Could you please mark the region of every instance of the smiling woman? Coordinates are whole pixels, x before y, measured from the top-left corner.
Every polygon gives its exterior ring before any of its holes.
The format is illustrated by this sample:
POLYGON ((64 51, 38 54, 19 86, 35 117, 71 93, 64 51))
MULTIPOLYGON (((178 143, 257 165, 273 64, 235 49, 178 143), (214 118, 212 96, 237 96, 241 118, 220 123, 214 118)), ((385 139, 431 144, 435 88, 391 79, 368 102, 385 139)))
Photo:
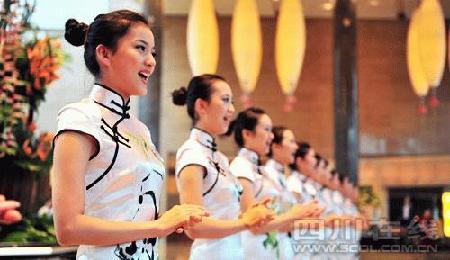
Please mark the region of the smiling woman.
POLYGON ((84 46, 84 56, 86 67, 94 75, 96 83, 89 97, 79 102, 67 105, 58 112, 58 132, 54 140, 54 183, 52 193, 55 226, 58 242, 63 245, 81 245, 77 252, 77 258, 88 259, 157 259, 157 237, 165 236, 181 228, 188 230, 191 225, 198 222, 207 214, 203 208, 197 205, 176 206, 161 215, 159 203, 165 172, 164 164, 151 140, 148 128, 136 118, 129 114, 130 95, 147 95, 148 78, 156 67, 153 35, 144 17, 127 9, 98 15, 90 25, 79 23, 73 19, 67 20, 65 37, 70 44, 77 46, 84 46))
POLYGON ((173 93, 173 102, 177 105, 187 105, 187 111, 193 122, 194 127, 191 131, 189 138, 177 151, 175 172, 177 186, 181 204, 190 203, 205 207, 212 216, 195 225, 185 233, 194 240, 191 251, 190 259, 218 259, 227 260, 244 259, 242 248, 240 231, 257 227, 272 219, 273 212, 262 203, 250 206, 246 211, 241 214, 239 200, 242 189, 236 177, 229 172, 229 162, 226 156, 217 149, 215 138, 227 132, 232 116, 235 111, 232 101, 232 93, 230 87, 222 76, 206 74, 200 76, 196 76, 191 79, 187 88, 183 87, 173 93))
MULTIPOLYGON (((237 177, 243 188, 243 192, 240 201, 241 209, 245 210, 257 201, 261 201, 265 198, 271 198, 273 202, 272 207, 276 209, 282 207, 281 200, 283 192, 260 165, 260 158, 265 157, 269 151, 274 136, 272 132, 272 120, 262 109, 251 107, 239 113, 237 118, 233 124, 234 138, 240 149, 238 154, 232 162, 230 166, 230 172, 237 177)), ((313 213, 319 210, 315 203, 308 204, 297 204, 287 210, 281 214, 276 215, 273 220, 266 225, 256 230, 242 232, 242 242, 244 250, 245 259, 293 259, 288 257, 278 258, 285 256, 285 250, 280 252, 279 244, 283 241, 279 241, 278 237, 282 239, 284 236, 276 233, 279 229, 283 229, 287 226, 293 226, 295 220, 310 217, 314 217, 313 213)))

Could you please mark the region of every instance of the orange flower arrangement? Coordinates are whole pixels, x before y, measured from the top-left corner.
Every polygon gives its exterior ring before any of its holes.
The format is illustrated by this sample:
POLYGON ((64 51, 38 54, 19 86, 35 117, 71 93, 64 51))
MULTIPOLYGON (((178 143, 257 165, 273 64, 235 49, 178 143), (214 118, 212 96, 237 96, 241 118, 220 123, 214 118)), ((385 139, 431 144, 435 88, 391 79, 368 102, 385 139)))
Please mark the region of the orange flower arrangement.
POLYGON ((59 78, 56 72, 60 67, 62 63, 58 56, 62 52, 56 52, 53 54, 51 50, 56 50, 60 48, 60 42, 55 39, 50 39, 46 36, 43 40, 39 40, 32 46, 27 48, 27 57, 30 62, 30 73, 34 79, 33 86, 35 89, 39 90, 43 87, 47 86, 54 80, 59 78))
POLYGON ((65 58, 58 40, 49 37, 37 38, 37 34, 32 30, 29 21, 37 1, 21 0, 4 0, 0 5, 0 117, 1 121, 0 128, 0 185, 0 193, 11 199, 22 202, 20 210, 24 217, 22 221, 0 232, 0 241, 17 243, 38 242, 48 244, 57 244, 51 216, 36 216, 37 209, 49 198, 50 189, 48 185, 50 167, 52 163, 51 147, 54 134, 45 132, 38 132, 33 117, 45 95, 46 91, 52 82, 58 78, 57 72, 65 58), (30 40, 27 36, 35 36, 30 40))
POLYGON ((27 139, 23 142, 22 146, 22 149, 25 154, 31 158, 37 158, 41 161, 46 161, 51 151, 52 139, 53 141, 54 134, 49 132, 45 132, 47 133, 41 133, 39 137, 37 142, 33 145, 32 146, 32 141, 31 139, 27 139))
POLYGON ((10 10, 9 14, 0 11, 0 117, 3 123, 0 127, 0 166, 4 163, 13 163, 32 172, 47 172, 51 164, 51 144, 53 137, 53 133, 40 133, 38 137, 35 135, 36 127, 33 116, 38 109, 40 102, 44 100, 46 92, 51 83, 58 78, 57 72, 61 67, 66 58, 65 54, 61 51, 60 40, 46 36, 39 40, 31 29, 28 20, 34 7, 22 6, 18 2, 10 1, 8 7, 4 10, 10 10), (25 41, 23 36, 26 31, 35 36, 31 41, 25 41), (22 20, 18 19, 17 14, 23 14, 22 20), (25 8, 20 12, 15 11, 21 8, 25 8))

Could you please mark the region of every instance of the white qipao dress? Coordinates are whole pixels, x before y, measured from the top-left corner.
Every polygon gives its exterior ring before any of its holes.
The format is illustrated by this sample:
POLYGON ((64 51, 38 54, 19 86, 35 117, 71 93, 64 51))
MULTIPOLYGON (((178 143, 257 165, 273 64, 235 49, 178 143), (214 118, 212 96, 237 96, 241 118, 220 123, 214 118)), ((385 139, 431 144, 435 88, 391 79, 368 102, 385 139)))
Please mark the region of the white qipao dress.
MULTIPOLYGON (((326 256, 323 256, 321 251, 317 250, 314 246, 318 244, 323 244, 326 238, 325 230, 323 226, 317 230, 301 230, 299 231, 306 236, 302 237, 300 235, 300 243, 309 247, 300 255, 302 256, 296 259, 321 259, 321 257, 325 257, 322 259, 326 259, 326 256)), ((322 186, 310 177, 306 177, 303 183, 302 190, 304 193, 304 198, 306 198, 306 201, 313 200, 317 200, 320 206, 328 207, 321 199, 321 190, 322 186)), ((322 217, 319 217, 319 226, 321 226, 323 222, 321 221, 322 217)))
POLYGON ((299 199, 298 203, 303 203, 311 201, 314 199, 312 195, 310 193, 306 192, 306 182, 307 182, 309 178, 301 173, 297 171, 294 170, 287 178, 286 183, 287 181, 287 184, 288 190, 294 193, 299 194, 299 199))
MULTIPOLYGON (((280 213, 285 212, 290 209, 293 205, 297 203, 296 199, 293 193, 289 191, 287 185, 286 178, 284 174, 284 166, 272 159, 267 161, 265 166, 265 170, 273 182, 278 188, 280 192, 279 200, 280 208, 280 213)), ((294 253, 291 235, 290 233, 285 233, 279 232, 278 237, 280 252, 280 260, 288 259, 290 260, 294 258, 294 253)))
MULTIPOLYGON (((317 260, 326 259, 331 259, 329 260, 339 259, 340 255, 338 252, 339 236, 339 228, 325 227, 319 232, 323 232, 323 239, 319 239, 316 243, 321 245, 320 250, 317 254, 312 257, 312 259, 319 259, 317 260)), ((333 214, 339 215, 341 211, 334 202, 332 197, 333 195, 333 191, 322 185, 316 182, 312 185, 314 185, 317 192, 316 198, 320 204, 325 206, 325 210, 320 214, 320 219, 324 220, 328 217, 333 214)))
MULTIPOLYGON (((241 148, 239 151, 238 156, 234 159, 230 165, 230 172, 235 176, 239 178, 244 178, 251 182, 256 200, 256 201, 260 201, 266 198, 272 198, 275 202, 280 193, 280 191, 275 188, 271 180, 264 172, 258 164, 259 160, 258 156, 255 152, 245 148, 241 148)), ((247 230, 242 232, 242 242, 244 251, 245 259, 277 259, 279 254, 278 248, 273 246, 273 243, 277 241, 276 233, 266 234, 258 234, 256 235, 247 230), (272 243, 268 242, 271 238, 272 243)))
MULTIPOLYGON (((125 101, 119 94, 105 86, 95 84, 89 97, 77 103, 70 104, 61 109, 58 114, 58 133, 56 138, 65 131, 73 131, 89 135, 95 140, 98 152, 89 159, 85 175, 85 206, 84 215, 111 221, 129 221, 134 222, 156 220, 159 213, 159 200, 165 172, 163 161, 157 152, 152 142, 148 128, 134 116, 129 114, 129 101, 125 101)), ((144 239, 110 246, 99 246, 81 245, 77 252, 77 259, 157 259, 157 238, 148 237, 144 239)))
MULTIPOLYGON (((333 243, 339 247, 345 246, 347 245, 351 235, 351 225, 350 221, 344 220, 340 220, 340 226, 334 228, 334 232, 335 236, 331 238, 331 243, 333 243)), ((337 190, 331 190, 331 198, 333 205, 334 213, 342 216, 346 214, 344 206, 344 198, 341 193, 337 190)), ((334 254, 340 259, 345 259, 344 253, 338 253, 334 254)))
MULTIPOLYGON (((310 189, 312 188, 307 186, 307 182, 309 178, 297 171, 292 171, 291 175, 287 179, 287 186, 290 191, 295 193, 299 195, 300 199, 297 203, 305 203, 314 200, 315 192, 314 194, 315 189, 309 191, 305 190, 308 188, 310 189)), ((311 233, 309 229, 307 227, 303 228, 294 230, 294 234, 293 236, 297 244, 302 246, 303 250, 295 252, 294 260, 309 260, 314 253, 307 247, 314 244, 316 240, 312 239, 312 238, 316 232, 314 231, 311 233)))
MULTIPOLYGON (((179 176, 182 171, 186 166, 194 165, 203 167, 204 171, 202 187, 203 205, 210 214, 211 218, 227 220, 237 220, 240 212, 240 206, 239 199, 242 188, 237 179, 229 171, 229 163, 228 159, 225 155, 218 151, 214 138, 206 132, 196 128, 193 128, 187 141, 178 149, 176 157, 176 177, 178 189, 179 176)), ((226 237, 218 239, 195 239, 192 245, 190 259, 199 259, 236 260, 243 259, 243 253, 240 232, 226 237)))
MULTIPOLYGON (((342 235, 341 228, 337 227, 325 227, 325 238, 324 243, 335 249, 328 252, 324 252, 321 254, 322 256, 326 255, 329 260, 339 259, 341 255, 338 249, 340 242, 340 236, 342 235)), ((342 215, 342 211, 338 204, 336 204, 333 198, 334 191, 326 187, 321 187, 319 195, 319 200, 323 202, 327 207, 321 215, 321 217, 325 218, 333 214, 338 215, 342 215)))
MULTIPOLYGON (((360 240, 362 236, 362 231, 356 227, 347 227, 348 229, 349 234, 348 239, 347 241, 350 246, 352 250, 349 250, 348 254, 346 259, 350 259, 352 260, 359 259, 359 254, 360 240)), ((354 202, 347 198, 345 198, 343 204, 343 208, 346 215, 349 215, 353 217, 358 217, 359 215, 359 211, 357 207, 354 202)), ((358 225, 362 225, 362 220, 358 220, 358 225)))

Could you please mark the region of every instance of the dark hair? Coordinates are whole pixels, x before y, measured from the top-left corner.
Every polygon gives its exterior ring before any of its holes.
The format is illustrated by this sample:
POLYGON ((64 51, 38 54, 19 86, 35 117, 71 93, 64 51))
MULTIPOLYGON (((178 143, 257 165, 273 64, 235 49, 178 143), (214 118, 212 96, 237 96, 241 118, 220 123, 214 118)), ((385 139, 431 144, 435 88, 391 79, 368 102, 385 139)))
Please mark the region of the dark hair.
POLYGON ((316 169, 319 166, 321 161, 325 162, 324 163, 325 168, 327 168, 329 164, 328 160, 324 157, 319 154, 315 153, 317 154, 315 156, 317 160, 316 169))
POLYGON ((195 123, 198 119, 195 113, 195 103, 198 98, 210 102, 211 98, 212 90, 212 84, 217 81, 222 81, 227 82, 224 78, 218 75, 210 74, 204 74, 199 76, 194 76, 190 81, 187 87, 182 87, 172 92, 172 100, 174 104, 180 106, 187 105, 187 110, 188 114, 195 123))
POLYGON ((298 149, 297 149, 295 154, 295 158, 300 157, 303 159, 305 158, 305 157, 308 153, 311 148, 311 145, 309 143, 305 142, 298 142, 298 149))
POLYGON ((337 170, 334 168, 332 169, 331 169, 330 173, 333 177, 335 174, 338 174, 337 170))
POLYGON ((328 158, 327 160, 325 157, 323 157, 324 163, 325 168, 327 168, 329 164, 328 158))
POLYGON ((317 153, 315 154, 316 162, 315 168, 318 168, 320 164, 321 160, 325 159, 319 154, 317 153))
POLYGON ((271 157, 273 156, 272 145, 275 144, 282 144, 283 138, 283 134, 285 130, 289 130, 286 127, 282 126, 276 126, 272 128, 272 133, 274 134, 274 138, 272 142, 268 156, 271 157))
MULTIPOLYGON (((295 159, 299 157, 303 159, 305 158, 311 148, 311 146, 309 143, 305 142, 297 142, 298 149, 296 151, 294 157, 295 159)), ((295 160, 293 163, 289 165, 292 170, 298 170, 295 160)))
POLYGON ((339 174, 335 168, 334 168, 330 170, 330 179, 332 179, 336 177, 337 177, 339 181, 339 174))
POLYGON ((341 184, 344 183, 345 178, 349 178, 348 175, 342 173, 338 173, 339 175, 339 180, 341 184))
POLYGON ((101 44, 115 52, 117 49, 117 42, 125 35, 126 35, 132 25, 138 23, 142 23, 148 26, 148 23, 145 17, 137 13, 127 10, 119 10, 113 12, 97 15, 92 23, 88 26, 87 24, 78 22, 74 19, 67 20, 65 27, 65 39, 74 46, 80 46, 84 44, 85 51, 84 54, 85 65, 92 74, 97 77, 100 73, 100 68, 96 59, 96 47, 101 44))
POLYGON ((230 135, 234 131, 234 137, 235 141, 240 148, 244 146, 244 142, 242 132, 243 130, 247 130, 254 131, 256 128, 259 119, 261 115, 266 114, 264 110, 254 107, 250 107, 245 110, 240 112, 235 120, 231 122, 229 130, 226 135, 230 135))

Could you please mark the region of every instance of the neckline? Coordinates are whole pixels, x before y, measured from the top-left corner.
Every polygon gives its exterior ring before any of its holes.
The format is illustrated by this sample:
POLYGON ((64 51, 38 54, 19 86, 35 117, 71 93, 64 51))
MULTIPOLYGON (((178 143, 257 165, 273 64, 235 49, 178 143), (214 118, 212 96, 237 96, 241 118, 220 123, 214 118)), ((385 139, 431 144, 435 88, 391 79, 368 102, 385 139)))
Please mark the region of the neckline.
POLYGON ((238 156, 242 157, 246 159, 256 166, 260 165, 259 164, 259 157, 257 153, 252 150, 251 150, 247 148, 241 148, 238 153, 238 156))
POLYGON ((279 173, 285 174, 284 173, 284 166, 273 159, 269 159, 267 163, 268 166, 272 167, 279 173))
POLYGON ((217 150, 217 145, 213 136, 207 132, 201 129, 194 127, 191 131, 190 136, 189 138, 194 140, 198 142, 203 146, 209 149, 213 152, 216 152, 217 150))
POLYGON ((130 118, 129 109, 130 111, 130 99, 126 100, 117 92, 111 88, 107 86, 97 83, 95 83, 90 95, 94 102, 114 113, 126 119, 130 118))

